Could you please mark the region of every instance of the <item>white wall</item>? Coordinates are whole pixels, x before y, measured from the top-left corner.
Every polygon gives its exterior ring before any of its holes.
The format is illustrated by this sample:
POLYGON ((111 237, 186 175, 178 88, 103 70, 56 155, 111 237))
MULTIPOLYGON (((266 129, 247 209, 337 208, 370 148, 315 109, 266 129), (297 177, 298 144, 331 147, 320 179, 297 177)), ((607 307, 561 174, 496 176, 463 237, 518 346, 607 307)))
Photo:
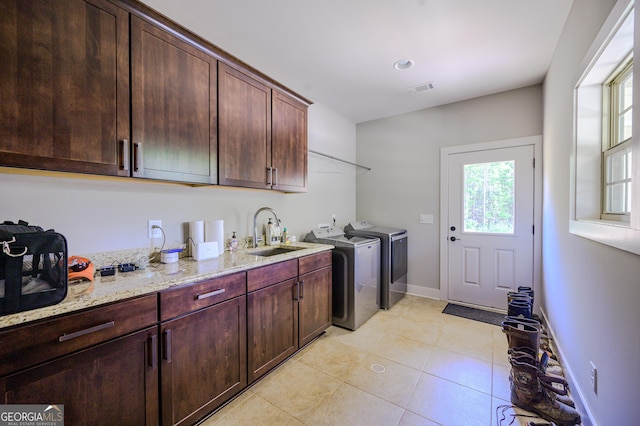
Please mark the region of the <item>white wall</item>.
POLYGON ((569 234, 569 164, 572 140, 573 108, 572 91, 584 55, 614 4, 615 0, 582 0, 574 4, 544 84, 544 134, 543 283, 544 310, 555 332, 564 362, 576 382, 572 391, 581 393, 596 423, 602 425, 637 424, 637 388, 640 381, 640 366, 638 359, 640 352, 640 257, 629 253, 569 234), (590 388, 589 361, 593 361, 598 370, 598 394, 594 394, 590 388))
MULTIPOLYGON (((252 190, 223 187, 194 187, 178 184, 156 183, 140 179, 109 179, 78 175, 74 177, 60 174, 38 175, 14 174, 12 169, 0 169, 0 221, 23 219, 46 228, 53 228, 67 237, 70 254, 82 254, 149 247, 146 231, 147 219, 161 219, 169 244, 184 243, 187 235, 184 224, 192 220, 207 219, 224 219, 227 237, 235 230, 243 237, 252 234, 253 213, 260 207, 267 206, 274 208, 288 231, 299 239, 320 222, 330 222, 332 214, 336 214, 338 224, 345 224, 355 218, 355 171, 347 166, 341 174, 318 173, 330 161, 310 154, 308 192, 300 194, 285 194, 273 191, 252 190)), ((309 108, 309 148, 355 162, 355 125, 322 105, 314 104, 309 108)), ((264 224, 269 215, 263 212, 258 219, 264 224)))
POLYGON ((357 200, 356 211, 358 219, 366 219, 378 225, 405 228, 409 234, 409 262, 408 283, 414 287, 412 291, 416 294, 439 297, 439 271, 440 149, 444 147, 469 144, 542 134, 542 89, 540 85, 529 87, 384 119, 357 124, 357 156, 358 162, 371 167, 371 171, 359 173, 357 179, 357 200), (434 224, 418 224, 420 213, 434 214, 434 224))

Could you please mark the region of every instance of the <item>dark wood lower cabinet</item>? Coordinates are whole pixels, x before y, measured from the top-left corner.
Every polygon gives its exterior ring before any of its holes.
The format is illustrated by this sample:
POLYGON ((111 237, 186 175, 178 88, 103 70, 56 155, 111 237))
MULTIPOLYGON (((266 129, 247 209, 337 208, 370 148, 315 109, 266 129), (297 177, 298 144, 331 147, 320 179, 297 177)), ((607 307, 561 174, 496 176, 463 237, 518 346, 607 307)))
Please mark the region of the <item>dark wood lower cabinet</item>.
POLYGON ((161 341, 162 425, 192 424, 208 414, 246 387, 247 383, 246 356, 246 296, 241 296, 161 324, 161 341))
POLYGON ((318 336, 331 324, 331 251, 298 258, 168 289, 164 291, 0 331, 0 404, 64 404, 65 423, 71 425, 191 425, 207 416, 318 336))
POLYGON ((247 315, 248 365, 248 381, 251 383, 266 373, 317 337, 332 323, 332 281, 331 252, 327 251, 291 261, 287 261, 255 269, 248 273, 247 315))
POLYGON ((329 266, 300 276, 299 319, 299 342, 300 348, 313 340, 332 324, 332 268, 329 266))
POLYGON ((2 393, 2 404, 53 404, 64 405, 64 422, 69 425, 117 425, 122 426, 157 425, 159 421, 158 390, 157 325, 145 330, 98 345, 28 369, 0 379, 0 389, 2 393))
POLYGON ((278 364, 297 351, 298 347, 298 309, 297 296, 298 286, 296 278, 285 281, 247 294, 248 361, 248 376, 250 383, 265 374, 278 364))

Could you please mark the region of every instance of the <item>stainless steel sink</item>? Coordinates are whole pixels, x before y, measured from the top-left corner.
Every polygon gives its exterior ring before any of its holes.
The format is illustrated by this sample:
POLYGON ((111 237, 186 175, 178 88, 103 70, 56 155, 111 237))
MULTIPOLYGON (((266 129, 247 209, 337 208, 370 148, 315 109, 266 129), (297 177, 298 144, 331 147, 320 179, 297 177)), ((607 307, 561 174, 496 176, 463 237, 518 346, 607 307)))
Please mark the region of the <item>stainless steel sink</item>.
POLYGON ((293 251, 301 250, 304 248, 298 247, 283 247, 279 246, 274 248, 266 249, 258 251, 248 252, 249 255, 252 255, 264 257, 268 257, 276 255, 289 253, 293 251))

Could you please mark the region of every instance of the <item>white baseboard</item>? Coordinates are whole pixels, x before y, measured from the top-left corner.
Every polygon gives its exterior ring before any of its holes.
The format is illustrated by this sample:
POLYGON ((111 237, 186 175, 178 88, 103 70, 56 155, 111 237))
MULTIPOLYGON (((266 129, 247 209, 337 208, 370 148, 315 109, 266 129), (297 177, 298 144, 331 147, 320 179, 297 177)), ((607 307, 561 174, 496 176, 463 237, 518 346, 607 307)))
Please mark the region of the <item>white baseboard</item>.
POLYGON ((440 300, 440 290, 438 289, 429 288, 421 286, 414 285, 408 284, 407 294, 416 296, 440 300))
POLYGON ((584 393, 580 387, 576 385, 570 364, 564 356, 562 346, 556 336, 552 325, 549 321, 543 308, 540 306, 540 310, 544 324, 546 325, 547 331, 552 339, 552 343, 559 361, 562 367, 565 378, 569 384, 572 398, 576 404, 578 410, 581 414, 582 426, 598 426, 595 421, 589 406, 584 397, 584 393))

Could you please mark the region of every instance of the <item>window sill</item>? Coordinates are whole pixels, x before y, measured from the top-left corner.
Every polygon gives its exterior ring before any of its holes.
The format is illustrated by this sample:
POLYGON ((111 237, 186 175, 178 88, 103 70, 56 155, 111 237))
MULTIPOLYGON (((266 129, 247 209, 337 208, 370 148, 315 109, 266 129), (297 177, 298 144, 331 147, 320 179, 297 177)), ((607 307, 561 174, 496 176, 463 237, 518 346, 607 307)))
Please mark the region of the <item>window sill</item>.
POLYGON ((570 220, 569 231, 572 234, 604 244, 626 251, 636 254, 640 254, 640 230, 631 228, 629 225, 621 222, 597 220, 570 220))

